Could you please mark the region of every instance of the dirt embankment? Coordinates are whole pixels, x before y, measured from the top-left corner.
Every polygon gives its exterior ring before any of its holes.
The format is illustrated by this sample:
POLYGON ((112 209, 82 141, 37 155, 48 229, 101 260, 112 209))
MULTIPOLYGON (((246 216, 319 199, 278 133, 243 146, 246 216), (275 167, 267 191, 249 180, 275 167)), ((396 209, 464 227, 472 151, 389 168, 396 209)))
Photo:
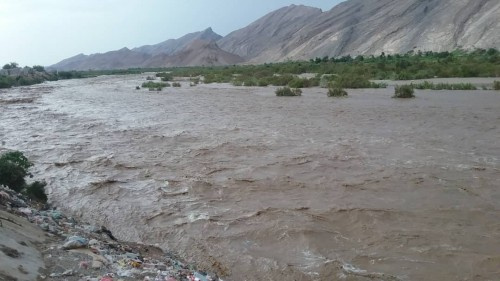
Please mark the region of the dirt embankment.
POLYGON ((100 281, 125 280, 156 280, 160 281, 201 280, 219 280, 217 276, 193 270, 194 266, 185 264, 159 248, 151 245, 121 242, 116 239, 111 232, 104 227, 99 227, 88 224, 81 224, 57 210, 41 210, 10 189, 0 186, 0 280, 5 281, 52 280, 77 280, 100 281))

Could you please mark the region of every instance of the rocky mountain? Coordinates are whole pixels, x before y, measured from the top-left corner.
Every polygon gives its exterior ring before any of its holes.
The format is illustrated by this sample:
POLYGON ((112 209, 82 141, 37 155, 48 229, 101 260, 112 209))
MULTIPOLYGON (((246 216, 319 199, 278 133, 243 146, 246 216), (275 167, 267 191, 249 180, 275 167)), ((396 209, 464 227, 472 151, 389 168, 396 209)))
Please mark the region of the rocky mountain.
POLYGON ((423 50, 441 51, 445 50, 500 47, 500 1, 496 0, 349 0, 338 5, 329 11, 323 12, 304 6, 290 6, 271 13, 242 29, 233 32, 219 41, 221 49, 241 55, 251 62, 258 63, 291 59, 307 59, 315 57, 367 54, 394 53, 403 53, 413 50, 423 50))
POLYGON ((122 48, 122 49, 101 54, 86 55, 82 54, 69 58, 47 68, 49 69, 66 70, 87 70, 91 69, 95 70, 116 69, 125 69, 140 66, 143 62, 151 57, 151 55, 130 50, 127 48, 122 48))
MULTIPOLYGON (((291 5, 277 10, 268 14, 244 28, 233 32, 229 34, 218 42, 222 49, 223 49, 241 56, 246 59, 251 59, 257 57, 279 58, 287 52, 282 48, 289 40, 294 40, 298 33, 312 21, 323 13, 321 9, 304 6, 291 5)), ((273 61, 274 59, 268 60, 273 61)))
POLYGON ((162 53, 151 58, 145 61, 142 66, 145 67, 162 67, 185 66, 203 66, 226 65, 238 64, 244 61, 240 56, 221 50, 215 41, 195 40, 181 50, 172 55, 169 55, 162 53))
POLYGON ((275 62, 289 60, 307 60, 315 57, 353 55, 365 55, 385 53, 405 53, 412 50, 450 51, 459 48, 466 49, 500 47, 500 0, 348 0, 324 12, 317 8, 293 5, 279 9, 268 14, 247 26, 222 37, 209 28, 203 31, 188 34, 178 39, 171 39, 155 45, 147 45, 130 50, 126 48, 102 54, 86 55, 81 54, 49 67, 53 69, 66 70, 109 69, 117 68, 235 64, 240 62, 253 63, 275 62))
POLYGON ((161 54, 170 55, 182 50, 194 41, 198 41, 199 40, 211 42, 212 41, 216 41, 222 38, 222 36, 216 33, 210 27, 205 30, 198 32, 188 34, 180 38, 176 39, 170 39, 155 45, 147 45, 140 47, 132 49, 132 50, 137 52, 149 54, 155 56, 161 54))
POLYGON ((212 28, 207 28, 206 30, 189 34, 177 39, 172 39, 153 45, 147 45, 130 50, 126 48, 99 54, 86 55, 82 54, 69 58, 47 68, 49 69, 66 70, 87 70, 91 69, 96 70, 121 69, 143 67, 191 66, 196 65, 217 65, 241 63, 243 59, 220 49, 214 41, 223 37, 213 32, 212 28))

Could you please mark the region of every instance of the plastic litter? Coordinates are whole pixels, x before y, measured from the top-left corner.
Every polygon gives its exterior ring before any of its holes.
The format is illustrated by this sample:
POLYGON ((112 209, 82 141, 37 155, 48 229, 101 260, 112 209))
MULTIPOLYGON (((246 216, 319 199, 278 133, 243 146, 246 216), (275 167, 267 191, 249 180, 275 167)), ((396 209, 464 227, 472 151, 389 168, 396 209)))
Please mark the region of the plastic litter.
POLYGON ((85 248, 88 244, 88 240, 82 237, 78 236, 72 236, 70 237, 69 237, 62 247, 63 249, 68 250, 72 249, 85 248))

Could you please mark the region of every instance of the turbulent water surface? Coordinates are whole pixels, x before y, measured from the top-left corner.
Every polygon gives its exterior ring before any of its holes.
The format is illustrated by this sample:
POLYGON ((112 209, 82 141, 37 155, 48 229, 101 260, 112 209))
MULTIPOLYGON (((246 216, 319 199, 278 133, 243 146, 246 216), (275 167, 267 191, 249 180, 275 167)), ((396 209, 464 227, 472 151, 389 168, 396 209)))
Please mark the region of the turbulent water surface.
POLYGON ((160 245, 178 252, 186 259, 234 280, 491 280, 500 277, 500 93, 491 91, 417 91, 417 98, 410 100, 391 99, 391 89, 349 91, 349 99, 327 99, 324 89, 305 89, 302 98, 275 98, 272 88, 235 88, 228 85, 201 85, 196 87, 168 88, 160 93, 134 89, 145 79, 145 75, 108 77, 54 82, 0 92, 0 132, 2 148, 22 150, 35 162, 36 176, 48 180, 50 201, 85 220, 108 226, 118 238, 160 245))

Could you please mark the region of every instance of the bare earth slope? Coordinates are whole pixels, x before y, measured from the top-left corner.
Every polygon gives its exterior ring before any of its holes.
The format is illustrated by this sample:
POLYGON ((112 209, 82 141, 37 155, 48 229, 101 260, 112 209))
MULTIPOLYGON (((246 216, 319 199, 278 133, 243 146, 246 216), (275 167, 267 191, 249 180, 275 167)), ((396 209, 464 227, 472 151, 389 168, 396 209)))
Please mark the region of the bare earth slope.
POLYGON ((500 14, 500 2, 496 0, 430 0, 426 1, 410 0, 350 0, 338 5, 331 10, 323 13, 313 12, 312 8, 292 6, 287 7, 267 15, 243 29, 234 32, 219 41, 221 48, 244 56, 254 62, 282 61, 288 59, 307 59, 319 56, 329 56, 390 53, 404 53, 414 49, 440 51, 457 49, 500 47, 500 23, 498 15, 500 14), (296 16, 291 24, 284 15, 295 14, 296 16), (300 28, 294 27, 292 23, 300 23, 300 28), (264 24, 266 29, 256 28, 264 24), (245 51, 258 49, 264 51, 245 51))

